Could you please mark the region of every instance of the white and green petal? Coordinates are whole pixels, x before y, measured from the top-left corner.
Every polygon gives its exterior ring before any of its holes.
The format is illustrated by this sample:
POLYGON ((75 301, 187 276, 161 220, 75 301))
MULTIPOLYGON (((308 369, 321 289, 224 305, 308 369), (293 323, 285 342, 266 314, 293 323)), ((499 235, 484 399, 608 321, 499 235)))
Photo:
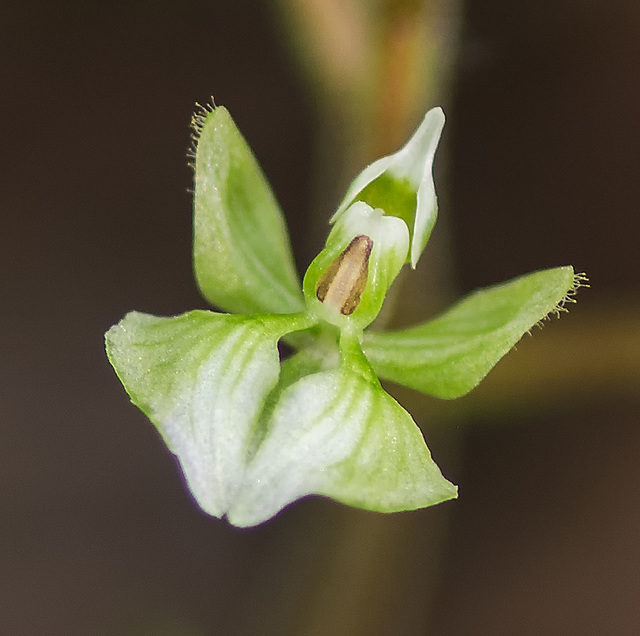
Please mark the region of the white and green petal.
POLYGON ((424 324, 394 332, 366 333, 363 342, 363 348, 376 373, 382 378, 440 398, 456 398, 472 390, 526 332, 550 313, 561 307, 571 290, 580 285, 580 277, 575 277, 572 267, 566 266, 535 272, 495 286, 477 291, 462 300, 442 315, 424 324))
POLYGON ((241 526, 256 525, 272 517, 281 509, 297 499, 310 494, 324 495, 353 506, 380 512, 391 512, 425 507, 456 497, 458 489, 445 479, 434 462, 419 429, 409 414, 383 390, 361 352, 356 340, 343 347, 339 368, 305 376, 285 389, 274 409, 267 435, 248 468, 243 485, 228 513, 229 522, 241 526))
POLYGON ((375 208, 381 208, 388 215, 403 219, 408 227, 411 243, 409 257, 412 267, 415 268, 433 229, 437 215, 437 200, 432 173, 434 157, 445 121, 444 113, 441 108, 437 107, 428 111, 419 127, 404 147, 392 155, 381 158, 366 167, 352 182, 332 219, 334 221, 341 217, 354 201, 363 201, 375 208))
POLYGON ((191 492, 202 509, 214 516, 221 517, 235 500, 255 438, 261 436, 259 417, 269 394, 278 381, 279 369, 278 339, 285 333, 308 325, 301 316, 281 316, 250 318, 203 311, 193 311, 176 317, 162 318, 136 312, 129 313, 106 333, 106 347, 110 361, 133 402, 148 416, 162 435, 170 450, 177 455, 191 492))
POLYGON ((194 189, 194 242, 193 253, 195 274, 202 293, 209 302, 225 311, 246 314, 269 313, 293 313, 301 310, 304 306, 284 218, 272 191, 248 145, 225 108, 217 107, 210 110, 204 109, 194 117, 195 138, 194 189))

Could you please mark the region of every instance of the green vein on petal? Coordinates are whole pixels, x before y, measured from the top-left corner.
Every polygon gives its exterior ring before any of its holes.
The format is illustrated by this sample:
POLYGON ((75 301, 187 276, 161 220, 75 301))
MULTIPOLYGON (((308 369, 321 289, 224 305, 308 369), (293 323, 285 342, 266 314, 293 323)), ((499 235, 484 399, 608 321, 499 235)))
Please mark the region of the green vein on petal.
POLYGON ((177 455, 191 491, 199 505, 209 514, 219 517, 226 512, 243 477, 255 424, 268 394, 277 383, 279 371, 278 339, 285 333, 307 325, 301 316, 278 316, 255 319, 203 311, 194 311, 171 318, 161 318, 136 312, 129 313, 106 333, 107 353, 112 364, 132 400, 153 422, 172 451, 177 455))
POLYGON ((382 512, 416 509, 438 503, 456 496, 457 488, 445 479, 434 462, 417 426, 408 413, 384 391, 367 368, 356 368, 365 362, 346 355, 339 368, 303 377, 284 391, 274 411, 268 434, 248 468, 243 486, 228 514, 231 523, 241 526, 256 525, 268 519, 294 500, 309 494, 324 495, 357 507, 382 512))

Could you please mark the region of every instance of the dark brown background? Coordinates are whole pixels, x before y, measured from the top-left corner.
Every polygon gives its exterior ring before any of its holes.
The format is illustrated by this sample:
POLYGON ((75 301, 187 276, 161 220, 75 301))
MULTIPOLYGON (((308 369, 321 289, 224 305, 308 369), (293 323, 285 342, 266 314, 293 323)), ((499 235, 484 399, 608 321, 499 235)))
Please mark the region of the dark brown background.
MULTIPOLYGON (((39 2, 28 0, 0 5, 1 316, 0 347, 0 631, 9 634, 304 634, 305 616, 329 616, 339 603, 331 590, 366 585, 352 616, 366 615, 332 634, 636 634, 640 628, 640 443, 638 378, 604 374, 591 391, 564 391, 555 402, 499 409, 451 422, 463 450, 451 454, 446 428, 419 421, 445 474, 460 485, 461 499, 438 508, 384 518, 319 500, 303 501, 260 528, 244 532, 201 514, 187 496, 174 461, 144 417, 130 404, 103 356, 102 333, 131 308, 166 315, 204 306, 191 277, 190 173, 185 160, 192 103, 214 97, 229 108, 259 158, 292 225, 296 258, 303 269, 309 260, 304 213, 309 200, 314 107, 265 2, 39 2), (381 554, 398 554, 391 566, 359 573, 347 558, 338 570, 324 560, 337 543, 348 553, 340 528, 354 522, 364 538, 408 524, 402 545, 380 543, 381 554), (434 597, 426 584, 430 535, 446 516, 449 524, 441 555, 442 574, 434 597)), ((461 292, 543 267, 571 263, 591 276, 592 287, 559 325, 587 325, 588 338, 575 339, 575 353, 611 343, 608 322, 638 315, 640 164, 640 3, 549 0, 535 3, 469 1, 454 93, 443 143, 449 162, 442 215, 449 218, 456 280, 461 292), (602 317, 593 330, 590 316, 602 317)), ((549 391, 554 390, 563 361, 550 358, 549 391)), ((535 339, 513 355, 535 351, 535 339)))

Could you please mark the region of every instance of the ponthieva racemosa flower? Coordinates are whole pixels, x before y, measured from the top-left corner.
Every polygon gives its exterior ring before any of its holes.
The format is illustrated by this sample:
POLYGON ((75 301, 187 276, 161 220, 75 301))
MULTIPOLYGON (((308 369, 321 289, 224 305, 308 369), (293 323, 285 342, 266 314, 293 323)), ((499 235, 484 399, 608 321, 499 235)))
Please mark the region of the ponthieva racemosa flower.
POLYGON ((365 331, 378 314, 391 284, 405 263, 415 266, 435 224, 437 205, 431 167, 445 118, 440 108, 430 110, 409 142, 399 152, 374 162, 355 179, 334 216, 325 247, 308 267, 301 287, 297 278, 283 216, 268 184, 248 146, 225 108, 205 108, 194 116, 195 139, 194 270, 204 298, 225 313, 197 310, 171 318, 131 312, 105 334, 108 357, 133 402, 148 416, 178 459, 191 493, 204 511, 241 527, 264 522, 294 500, 309 494, 324 495, 356 507, 383 512, 417 509, 457 497, 457 488, 443 477, 411 416, 382 388, 378 377, 442 398, 454 398, 470 391, 526 331, 548 314, 559 309, 582 280, 569 266, 539 271, 472 294, 432 321, 401 331, 365 331), (277 345, 282 338, 295 352, 281 363, 277 345))

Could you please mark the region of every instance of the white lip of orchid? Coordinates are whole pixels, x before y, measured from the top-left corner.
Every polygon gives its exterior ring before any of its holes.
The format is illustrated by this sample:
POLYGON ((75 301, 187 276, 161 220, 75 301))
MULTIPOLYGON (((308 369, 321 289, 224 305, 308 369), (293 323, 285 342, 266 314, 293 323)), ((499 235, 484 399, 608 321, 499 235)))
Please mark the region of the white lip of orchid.
POLYGON ((394 154, 383 157, 375 161, 367 167, 353 180, 330 222, 334 223, 346 210, 365 187, 387 171, 394 177, 407 180, 417 192, 417 201, 413 228, 409 228, 411 236, 410 260, 412 268, 415 268, 432 230, 437 216, 437 201, 432 173, 432 168, 435 154, 445 121, 445 114, 439 106, 428 111, 418 128, 406 144, 394 154))

